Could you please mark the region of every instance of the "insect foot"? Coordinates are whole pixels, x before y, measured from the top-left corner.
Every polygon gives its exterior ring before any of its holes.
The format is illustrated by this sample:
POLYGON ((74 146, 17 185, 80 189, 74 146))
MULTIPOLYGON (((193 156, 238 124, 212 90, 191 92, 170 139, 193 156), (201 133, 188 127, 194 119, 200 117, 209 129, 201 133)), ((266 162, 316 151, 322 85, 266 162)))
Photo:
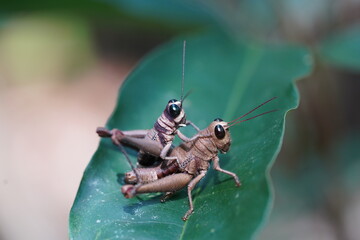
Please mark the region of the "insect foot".
POLYGON ((121 139, 125 136, 123 132, 117 129, 109 130, 103 127, 98 127, 96 130, 96 132, 99 136, 100 137, 106 138, 110 137, 115 145, 120 145, 120 143, 121 139))
POLYGON ((161 203, 165 203, 167 199, 168 199, 175 193, 173 192, 169 192, 165 193, 165 194, 160 200, 161 203))
POLYGON ((195 211, 193 209, 189 209, 186 213, 182 218, 183 222, 184 221, 188 220, 189 216, 195 211))
POLYGON ((107 129, 103 127, 99 127, 96 129, 96 133, 100 136, 98 137, 105 137, 103 138, 107 137, 111 137, 112 134, 111 131, 110 131, 107 129))
POLYGON ((241 186, 241 183, 237 176, 235 174, 234 180, 235 178, 236 186, 239 187, 241 186))
POLYGON ((123 187, 122 185, 121 191, 123 194, 125 198, 133 198, 136 194, 136 187, 133 185, 124 185, 123 187))

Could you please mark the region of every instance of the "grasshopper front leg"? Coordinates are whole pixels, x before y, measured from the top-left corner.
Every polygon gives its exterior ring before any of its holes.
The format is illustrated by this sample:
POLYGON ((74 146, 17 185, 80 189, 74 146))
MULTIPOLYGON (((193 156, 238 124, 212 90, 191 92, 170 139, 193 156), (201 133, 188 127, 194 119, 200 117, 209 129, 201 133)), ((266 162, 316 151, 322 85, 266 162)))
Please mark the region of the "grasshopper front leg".
MULTIPOLYGON (((191 138, 186 137, 183 133, 180 132, 180 130, 177 130, 176 133, 181 140, 185 142, 190 142, 194 141, 199 138, 203 137, 207 137, 208 135, 197 134, 191 138)), ((175 157, 168 157, 168 152, 170 149, 172 145, 172 142, 169 142, 162 150, 160 156, 160 158, 167 160, 171 160, 178 159, 175 157)))
POLYGON ((168 153, 168 152, 170 149, 172 145, 172 142, 168 142, 170 143, 167 143, 161 151, 160 156, 160 158, 165 159, 168 153))
POLYGON ((186 137, 183 133, 180 132, 180 130, 176 130, 178 131, 176 132, 180 139, 185 142, 190 142, 194 141, 199 138, 204 138, 212 136, 209 134, 204 134, 198 133, 192 137, 190 138, 186 137))
POLYGON ((200 130, 200 128, 199 128, 192 122, 188 120, 186 120, 186 124, 184 125, 190 125, 195 129, 196 129, 197 132, 201 131, 200 130))
POLYGON ((213 164, 213 168, 218 171, 229 175, 233 177, 237 187, 240 187, 241 185, 241 183, 238 178, 236 174, 232 172, 225 170, 221 168, 220 169, 219 161, 219 157, 217 156, 213 158, 214 163, 213 164))

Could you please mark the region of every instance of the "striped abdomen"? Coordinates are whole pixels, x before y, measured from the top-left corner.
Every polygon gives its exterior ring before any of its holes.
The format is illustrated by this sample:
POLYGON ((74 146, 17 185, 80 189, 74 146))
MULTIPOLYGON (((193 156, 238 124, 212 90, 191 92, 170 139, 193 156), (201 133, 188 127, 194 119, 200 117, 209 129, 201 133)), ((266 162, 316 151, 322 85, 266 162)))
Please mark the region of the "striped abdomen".
POLYGON ((146 183, 155 181, 164 177, 172 174, 178 172, 179 168, 179 167, 176 161, 174 161, 168 165, 164 166, 161 165, 157 167, 151 168, 136 168, 136 172, 140 180, 140 182, 137 178, 134 172, 132 171, 126 173, 125 176, 125 182, 131 184, 142 183, 146 183))

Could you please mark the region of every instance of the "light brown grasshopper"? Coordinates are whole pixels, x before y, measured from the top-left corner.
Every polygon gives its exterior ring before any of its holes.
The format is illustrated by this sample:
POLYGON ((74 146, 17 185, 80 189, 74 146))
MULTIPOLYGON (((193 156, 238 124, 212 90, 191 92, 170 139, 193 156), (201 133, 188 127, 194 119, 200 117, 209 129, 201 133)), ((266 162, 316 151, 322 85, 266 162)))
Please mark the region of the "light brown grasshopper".
POLYGON ((139 164, 143 166, 151 166, 155 161, 153 157, 159 157, 164 159, 172 145, 173 140, 176 134, 183 141, 187 142, 192 140, 180 132, 179 128, 188 125, 192 125, 197 131, 201 130, 197 126, 190 121, 186 120, 186 115, 183 109, 183 102, 186 97, 183 97, 184 74, 186 41, 184 41, 183 50, 183 63, 182 92, 180 101, 173 99, 169 101, 160 117, 157 120, 152 129, 143 130, 121 131, 117 129, 108 130, 101 127, 97 128, 97 132, 100 137, 110 137, 115 145, 125 144, 139 150, 138 159, 139 164))
POLYGON ((244 120, 239 120, 275 98, 272 98, 240 117, 228 122, 218 118, 213 121, 208 127, 200 131, 194 136, 192 141, 183 143, 173 149, 169 155, 159 166, 151 168, 137 168, 132 171, 125 174, 125 182, 132 183, 123 186, 121 190, 126 198, 131 198, 141 193, 162 192, 166 193, 162 199, 162 203, 175 192, 187 186, 189 202, 189 209, 183 217, 184 222, 191 215, 194 209, 192 199, 191 192, 195 186, 206 174, 212 160, 213 162, 213 168, 218 171, 222 172, 229 175, 234 179, 236 186, 240 187, 240 181, 235 173, 222 169, 219 164, 218 152, 225 153, 229 150, 231 143, 231 138, 229 128, 234 125, 260 116, 277 110, 265 112, 244 120))

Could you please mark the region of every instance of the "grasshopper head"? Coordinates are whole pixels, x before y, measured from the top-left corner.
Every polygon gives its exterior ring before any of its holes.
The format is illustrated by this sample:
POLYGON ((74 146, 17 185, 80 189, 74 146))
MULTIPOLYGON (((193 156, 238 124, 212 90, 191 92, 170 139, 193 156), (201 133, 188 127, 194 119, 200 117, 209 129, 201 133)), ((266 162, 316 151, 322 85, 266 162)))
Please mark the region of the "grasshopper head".
POLYGON ((217 118, 209 125, 209 129, 211 133, 213 141, 220 152, 225 153, 229 150, 231 143, 231 138, 230 134, 229 129, 226 122, 219 118, 217 118))
POLYGON ((167 117, 171 120, 177 125, 184 124, 186 123, 186 115, 182 107, 182 102, 175 99, 173 99, 169 101, 165 110, 167 117))

